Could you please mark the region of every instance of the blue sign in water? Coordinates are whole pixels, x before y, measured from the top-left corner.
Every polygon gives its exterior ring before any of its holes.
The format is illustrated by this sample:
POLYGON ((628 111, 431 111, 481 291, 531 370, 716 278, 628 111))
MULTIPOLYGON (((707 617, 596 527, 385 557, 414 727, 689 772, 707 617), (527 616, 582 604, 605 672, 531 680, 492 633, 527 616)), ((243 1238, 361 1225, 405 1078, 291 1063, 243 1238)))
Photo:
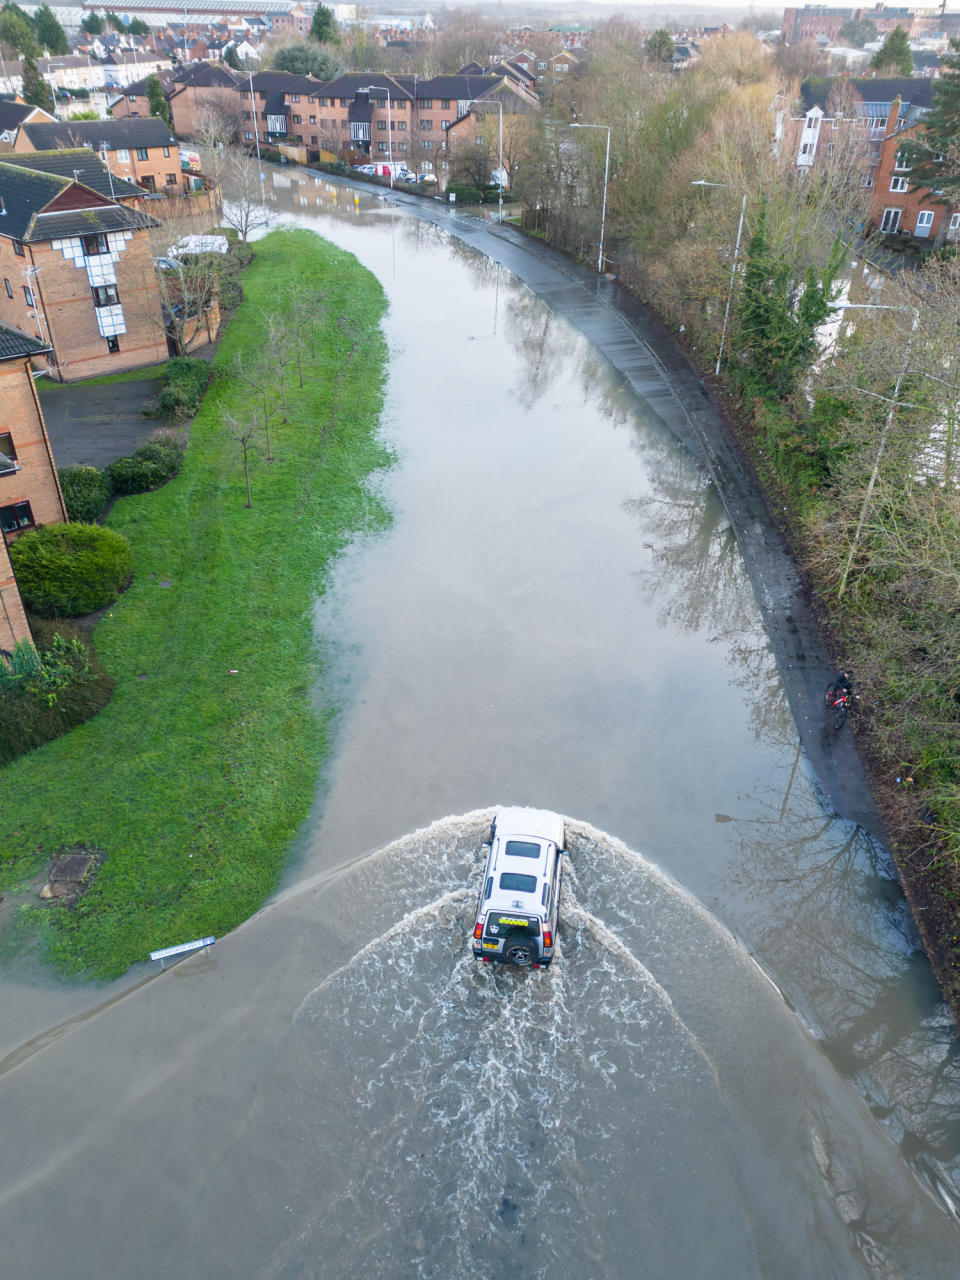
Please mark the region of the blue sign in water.
POLYGON ((215 937, 212 936, 150 952, 149 959, 154 960, 161 960, 168 957, 212 946, 215 942, 215 937))

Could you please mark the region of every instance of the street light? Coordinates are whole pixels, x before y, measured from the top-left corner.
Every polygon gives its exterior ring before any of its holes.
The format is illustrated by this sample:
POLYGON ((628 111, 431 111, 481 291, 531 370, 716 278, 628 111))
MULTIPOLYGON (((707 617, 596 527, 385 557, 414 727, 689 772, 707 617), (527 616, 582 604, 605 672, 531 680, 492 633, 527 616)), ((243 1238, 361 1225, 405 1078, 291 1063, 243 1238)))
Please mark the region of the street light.
MULTIPOLYGON (((729 287, 715 371, 715 376, 719 376, 732 301, 735 279, 736 268, 738 259, 748 194, 744 193, 742 202, 729 287)), ((691 185, 706 187, 725 187, 729 184, 711 182, 704 180, 694 180, 691 185)))
POLYGON ((606 152, 602 201, 600 240, 597 272, 603 274, 605 225, 605 218, 609 169, 611 128, 605 125, 582 123, 573 123, 571 128, 582 128, 605 129, 607 134, 606 145, 606 152))
POLYGON ((248 68, 249 86, 251 105, 253 132, 255 141, 262 201, 265 202, 264 179, 259 140, 259 128, 257 117, 252 78, 252 68, 248 68))
POLYGON ((838 599, 844 595, 849 572, 857 549, 888 436, 892 426, 902 384, 907 372, 914 339, 919 323, 919 308, 915 307, 880 304, 856 304, 840 302, 830 305, 831 310, 863 309, 874 310, 909 311, 913 317, 910 335, 905 346, 904 355, 895 385, 884 427, 880 439, 874 464, 850 550, 838 588, 838 599))
MULTIPOLYGON (((389 88, 382 86, 369 86, 364 89, 358 88, 355 92, 365 92, 369 94, 375 91, 386 93, 387 100, 388 152, 389 183, 392 190, 394 184, 392 150, 392 129, 391 98, 389 88)), ((372 136, 371 138, 371 150, 372 148, 372 136)))
POLYGON ((488 101, 475 99, 466 105, 471 106, 480 103, 485 106, 490 105, 496 106, 499 111, 499 163, 498 186, 499 191, 498 212, 498 223, 502 224, 503 218, 503 104, 500 100, 492 99, 488 101))

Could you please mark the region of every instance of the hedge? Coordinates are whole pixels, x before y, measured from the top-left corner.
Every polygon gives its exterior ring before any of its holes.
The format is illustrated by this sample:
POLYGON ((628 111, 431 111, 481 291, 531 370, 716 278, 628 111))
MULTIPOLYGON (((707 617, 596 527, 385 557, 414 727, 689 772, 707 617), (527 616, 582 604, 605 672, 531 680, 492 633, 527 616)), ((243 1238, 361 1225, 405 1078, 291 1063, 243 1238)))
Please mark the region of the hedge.
POLYGON ((28 607, 41 616, 47 618, 81 616, 113 603, 131 578, 133 567, 132 549, 124 535, 95 524, 53 524, 39 527, 23 535, 10 545, 9 554, 22 596, 28 607))

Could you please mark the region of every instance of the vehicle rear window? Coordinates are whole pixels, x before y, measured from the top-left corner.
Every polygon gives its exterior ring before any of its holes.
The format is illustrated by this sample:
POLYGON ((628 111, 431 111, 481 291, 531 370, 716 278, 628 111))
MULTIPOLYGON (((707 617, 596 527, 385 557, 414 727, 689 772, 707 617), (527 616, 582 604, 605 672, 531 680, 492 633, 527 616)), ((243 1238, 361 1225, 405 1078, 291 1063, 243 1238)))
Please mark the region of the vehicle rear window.
POLYGON ((519 916, 509 915, 505 913, 491 912, 486 921, 485 933, 487 936, 502 937, 509 933, 519 931, 525 932, 528 936, 537 937, 540 933, 539 920, 519 916))
POLYGON ((501 890, 530 893, 536 892, 537 880, 536 876, 527 875, 509 872, 503 872, 500 877, 499 885, 501 890))
POLYGON ((532 858, 536 859, 540 857, 542 850, 539 844, 514 840, 507 840, 504 851, 507 856, 516 857, 532 858))

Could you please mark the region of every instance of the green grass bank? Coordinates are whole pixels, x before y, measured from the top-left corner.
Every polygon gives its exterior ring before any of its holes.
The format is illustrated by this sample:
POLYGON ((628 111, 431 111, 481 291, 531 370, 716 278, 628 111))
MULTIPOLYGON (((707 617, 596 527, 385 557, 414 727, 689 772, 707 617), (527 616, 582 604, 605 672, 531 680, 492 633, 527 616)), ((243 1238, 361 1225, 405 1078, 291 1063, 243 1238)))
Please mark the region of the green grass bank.
POLYGON ((384 528, 389 518, 370 481, 391 459, 377 435, 387 354, 379 325, 386 304, 379 284, 356 260, 306 231, 278 230, 261 241, 243 279, 244 298, 219 345, 210 388, 193 425, 182 472, 160 491, 118 500, 107 521, 132 541, 135 559, 134 583, 97 625, 93 644, 116 685, 112 703, 95 719, 0 771, 0 885, 10 888, 38 874, 57 847, 82 842, 107 854, 95 883, 74 908, 21 906, 11 928, 18 938, 33 932, 49 959, 68 972, 114 977, 153 948, 231 929, 257 909, 276 885, 289 846, 312 801, 332 709, 313 705, 316 655, 310 611, 338 553, 358 534, 384 528), (232 375, 238 352, 250 366, 264 349, 268 318, 280 313, 292 333, 301 322, 304 386, 299 389, 295 362, 286 371, 288 421, 271 420, 272 462, 267 457, 261 423, 250 457, 252 507, 248 509, 240 442, 224 420, 228 413, 245 429, 264 397, 232 375), (304 333, 303 299, 323 297, 304 333))

